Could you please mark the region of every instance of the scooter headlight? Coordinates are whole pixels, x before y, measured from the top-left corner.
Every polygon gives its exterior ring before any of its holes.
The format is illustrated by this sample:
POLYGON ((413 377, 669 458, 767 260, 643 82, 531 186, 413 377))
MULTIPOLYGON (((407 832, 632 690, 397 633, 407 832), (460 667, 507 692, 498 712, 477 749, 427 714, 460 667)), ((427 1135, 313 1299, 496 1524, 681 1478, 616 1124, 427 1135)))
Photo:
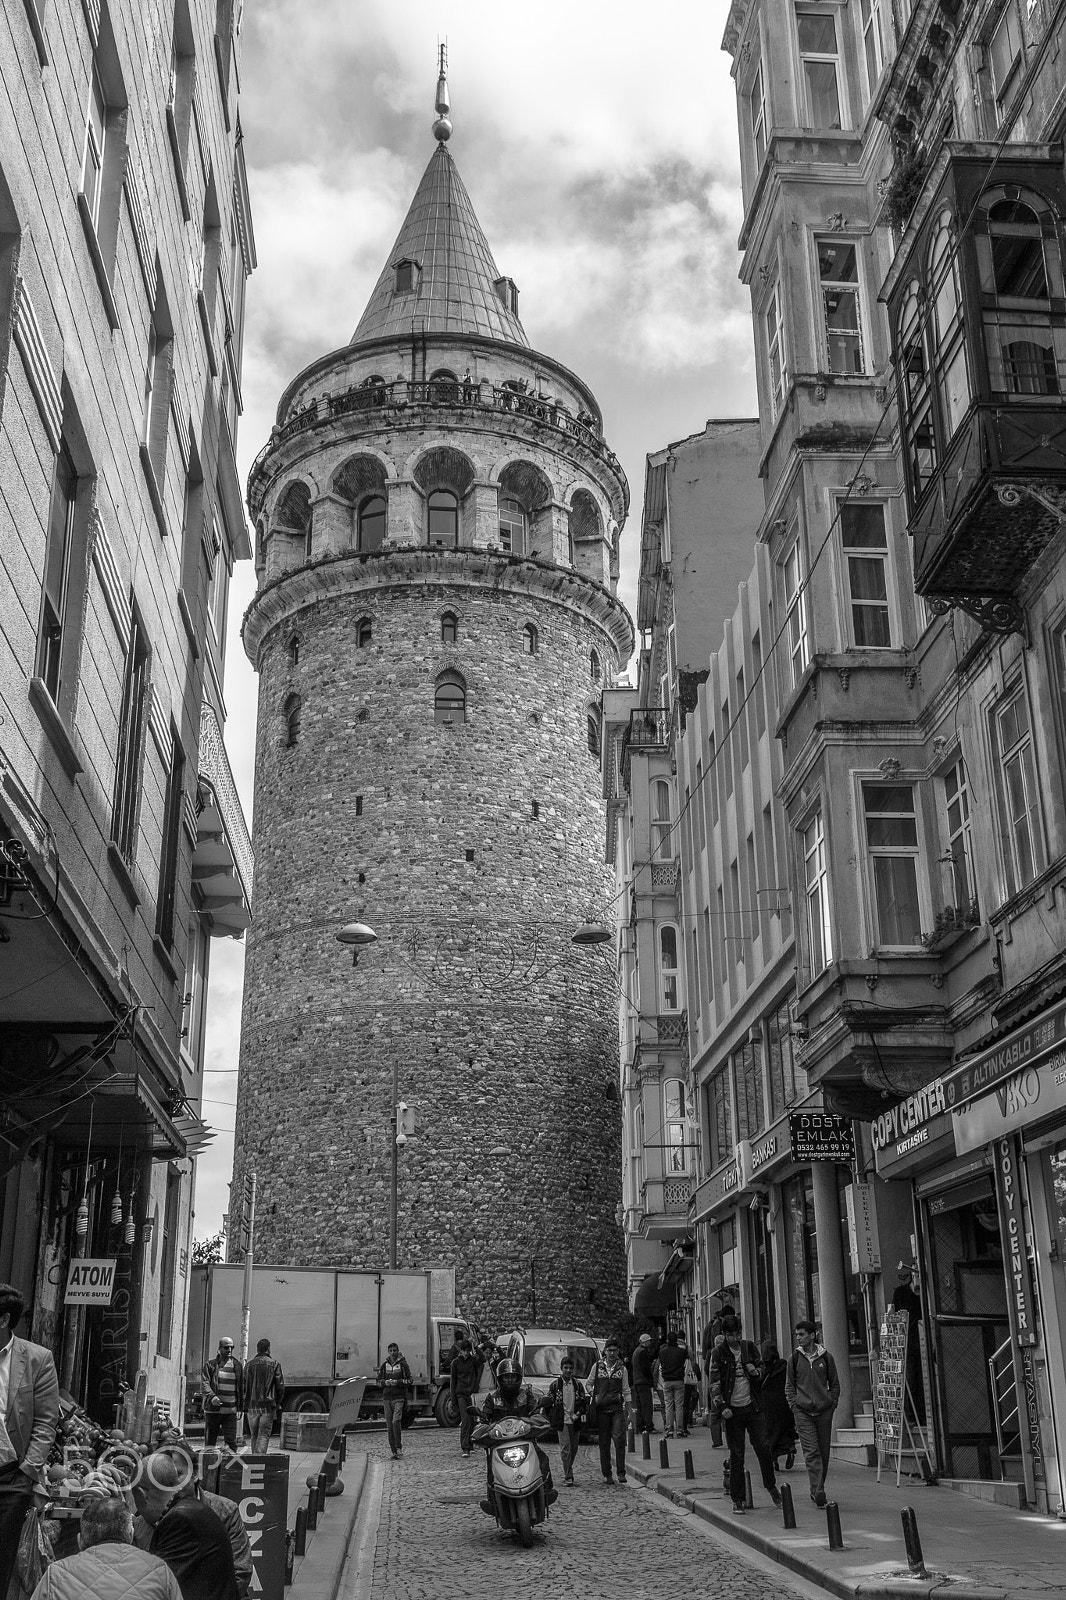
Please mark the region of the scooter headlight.
POLYGON ((525 1461, 529 1452, 529 1444, 515 1444, 502 1449, 498 1452, 501 1460, 509 1467, 517 1468, 525 1461))

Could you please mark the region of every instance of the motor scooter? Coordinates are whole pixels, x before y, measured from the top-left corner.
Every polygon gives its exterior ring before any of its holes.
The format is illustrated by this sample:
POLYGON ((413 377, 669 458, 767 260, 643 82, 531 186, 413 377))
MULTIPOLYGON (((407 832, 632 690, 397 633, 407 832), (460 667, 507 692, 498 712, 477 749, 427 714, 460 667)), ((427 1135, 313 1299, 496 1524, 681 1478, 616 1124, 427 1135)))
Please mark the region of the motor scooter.
POLYGON ((492 1489, 489 1498, 497 1525, 508 1531, 515 1531, 526 1549, 533 1544, 533 1528, 547 1520, 548 1512, 546 1487, 536 1446, 538 1439, 551 1430, 547 1419, 538 1415, 528 1417, 506 1416, 492 1423, 483 1423, 473 1429, 472 1442, 484 1446, 489 1452, 492 1489))

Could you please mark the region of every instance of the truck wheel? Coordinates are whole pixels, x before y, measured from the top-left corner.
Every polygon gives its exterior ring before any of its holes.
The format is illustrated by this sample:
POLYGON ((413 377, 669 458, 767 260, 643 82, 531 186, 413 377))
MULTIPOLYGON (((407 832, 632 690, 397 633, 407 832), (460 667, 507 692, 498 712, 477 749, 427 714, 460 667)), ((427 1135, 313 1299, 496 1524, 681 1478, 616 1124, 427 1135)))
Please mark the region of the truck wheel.
POLYGON ((517 1502, 516 1508, 517 1518, 517 1528, 523 1547, 530 1548, 533 1543, 533 1532, 530 1508, 528 1500, 524 1499, 517 1502))
POLYGON ((284 1403, 284 1412, 289 1413, 320 1413, 329 1409, 325 1403, 323 1395, 317 1391, 307 1390, 298 1392, 291 1397, 286 1397, 284 1403))
POLYGON ((439 1426, 443 1428, 454 1428, 459 1426, 459 1413, 457 1404, 451 1395, 449 1389, 442 1389, 438 1394, 434 1403, 434 1414, 439 1426))

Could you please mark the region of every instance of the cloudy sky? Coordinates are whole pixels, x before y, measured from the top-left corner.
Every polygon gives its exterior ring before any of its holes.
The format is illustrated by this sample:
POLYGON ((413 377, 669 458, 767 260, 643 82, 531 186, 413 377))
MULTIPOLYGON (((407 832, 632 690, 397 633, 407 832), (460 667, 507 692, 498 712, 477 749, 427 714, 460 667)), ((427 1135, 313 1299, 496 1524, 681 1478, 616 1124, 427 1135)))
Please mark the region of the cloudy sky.
MULTIPOLYGON (((729 6, 722 0, 544 0, 535 9, 465 0, 246 0, 242 35, 241 112, 259 265, 249 284, 238 458, 243 479, 268 434, 282 388, 312 359, 349 341, 431 154, 438 39, 447 42, 454 132, 450 146, 500 270, 520 287, 522 321, 532 346, 559 359, 591 384, 604 414, 605 432, 631 480, 632 510, 623 541, 622 598, 633 606, 645 455, 703 428, 708 417, 753 415, 755 396, 748 300, 736 281, 741 210, 734 89, 721 42, 729 6)), ((244 945, 214 941, 204 1116, 220 1133, 199 1164, 196 1235, 213 1235, 228 1204, 244 945)), ((238 625, 255 587, 249 562, 234 577, 227 672, 228 742, 235 775, 251 821, 256 683, 240 645, 238 625)))

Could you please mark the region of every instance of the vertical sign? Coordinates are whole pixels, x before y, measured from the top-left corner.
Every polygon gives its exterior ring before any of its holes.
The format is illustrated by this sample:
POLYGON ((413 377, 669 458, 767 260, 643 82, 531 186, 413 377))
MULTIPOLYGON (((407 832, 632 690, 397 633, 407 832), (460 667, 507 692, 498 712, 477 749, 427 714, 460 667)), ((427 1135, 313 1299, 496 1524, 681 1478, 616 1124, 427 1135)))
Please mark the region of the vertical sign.
POLYGON ((853 1181, 845 1191, 852 1270, 857 1273, 871 1273, 880 1271, 881 1265, 879 1240, 872 1184, 853 1181))
POLYGON ((226 1461, 219 1475, 219 1493, 237 1504, 251 1548, 253 1568, 249 1594, 262 1600, 283 1600, 285 1582, 289 1455, 272 1453, 266 1456, 254 1456, 226 1461))
POLYGON ((1035 1344, 1038 1338, 1035 1320, 1035 1303, 1031 1271, 1026 1242, 1017 1140, 1014 1136, 1006 1135, 996 1140, 994 1146, 996 1187, 1004 1246, 1011 1331, 1016 1343, 1022 1346, 1035 1344))

